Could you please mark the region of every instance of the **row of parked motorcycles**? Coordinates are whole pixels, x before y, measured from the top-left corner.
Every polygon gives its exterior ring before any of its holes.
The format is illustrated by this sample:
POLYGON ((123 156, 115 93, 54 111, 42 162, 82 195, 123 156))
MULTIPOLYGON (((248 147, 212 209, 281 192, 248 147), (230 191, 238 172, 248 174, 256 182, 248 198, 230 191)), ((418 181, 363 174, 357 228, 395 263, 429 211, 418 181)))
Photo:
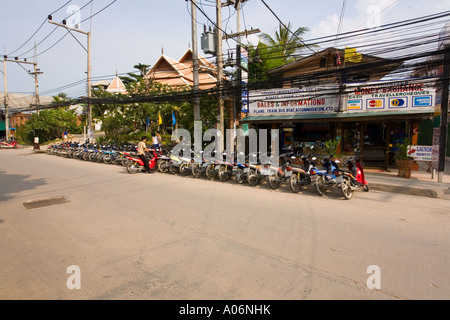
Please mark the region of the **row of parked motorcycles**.
MULTIPOLYGON (((275 189, 287 184, 294 193, 298 193, 310 186, 314 188, 320 196, 326 195, 328 191, 334 188, 339 189, 345 199, 350 200, 355 191, 369 192, 369 186, 364 174, 364 168, 356 158, 349 158, 345 164, 346 170, 342 169, 339 162, 333 160, 333 155, 321 156, 320 160, 314 154, 314 147, 312 147, 310 154, 297 156, 292 153, 281 154, 278 159, 259 153, 250 154, 246 156, 242 153, 238 156, 224 152, 221 157, 217 157, 217 151, 213 151, 209 157, 202 151, 198 152, 182 149, 178 154, 174 154, 173 150, 151 149, 147 155, 149 159, 150 169, 163 173, 178 174, 184 176, 205 177, 210 180, 217 179, 224 182, 234 178, 237 183, 242 184, 246 182, 251 186, 256 186, 266 181, 270 188, 275 189)), ((135 174, 144 170, 144 164, 137 154, 137 145, 100 145, 65 142, 58 145, 49 145, 46 153, 70 158, 124 166, 129 174, 135 174)))
MULTIPOLYGON (((203 151, 196 153, 192 151, 181 150, 179 154, 175 155, 171 152, 159 149, 150 151, 150 168, 163 173, 179 174, 183 176, 188 176, 192 175, 197 178, 205 177, 210 180, 218 179, 225 182, 234 177, 237 183, 242 184, 246 181, 253 187, 265 181, 273 189, 277 189, 283 184, 287 184, 293 192, 298 193, 309 186, 313 186, 320 196, 324 196, 329 189, 336 188, 340 190, 345 199, 350 200, 355 191, 369 192, 369 186, 364 174, 364 167, 354 158, 349 158, 345 164, 346 170, 341 169, 338 161, 333 161, 333 155, 322 156, 320 160, 321 166, 317 167, 318 159, 313 156, 313 147, 310 154, 300 156, 301 164, 295 164, 298 158, 292 153, 283 154, 276 160, 270 157, 263 157, 260 153, 239 157, 235 157, 231 154, 224 152, 222 157, 217 157, 217 152, 213 151, 210 157, 206 157, 203 151), (238 158, 246 160, 240 163, 238 158)), ((142 171, 144 164, 138 156, 128 156, 127 171, 133 174, 142 171)))

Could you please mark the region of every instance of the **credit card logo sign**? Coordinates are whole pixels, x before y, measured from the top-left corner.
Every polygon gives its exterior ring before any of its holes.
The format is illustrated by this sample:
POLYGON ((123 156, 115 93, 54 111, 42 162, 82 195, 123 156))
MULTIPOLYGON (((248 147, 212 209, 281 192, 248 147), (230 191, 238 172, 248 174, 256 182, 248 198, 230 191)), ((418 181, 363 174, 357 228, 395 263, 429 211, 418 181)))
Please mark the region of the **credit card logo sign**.
POLYGON ((403 108, 407 108, 408 106, 408 102, 407 98, 393 98, 391 99, 390 100, 390 108, 392 109, 403 108))
POLYGON ((362 110, 362 100, 349 100, 348 103, 347 109, 350 110, 362 110))
POLYGON ((372 108, 376 108, 378 109, 383 108, 383 101, 381 100, 371 100, 369 103, 369 107, 372 108))
POLYGON ((433 101, 432 96, 423 96, 419 97, 414 97, 413 100, 413 107, 428 107, 433 106, 433 101))
POLYGON ((405 106, 406 103, 404 99, 395 99, 391 101, 391 106, 396 107, 401 107, 405 106))

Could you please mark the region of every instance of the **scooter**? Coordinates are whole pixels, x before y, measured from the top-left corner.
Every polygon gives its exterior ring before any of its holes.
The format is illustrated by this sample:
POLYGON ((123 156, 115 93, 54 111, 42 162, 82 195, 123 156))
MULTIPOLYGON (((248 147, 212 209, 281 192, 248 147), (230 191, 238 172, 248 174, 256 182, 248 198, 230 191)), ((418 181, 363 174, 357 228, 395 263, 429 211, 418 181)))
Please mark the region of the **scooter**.
POLYGON ((268 168, 271 172, 267 178, 267 182, 272 189, 277 189, 280 185, 280 184, 288 182, 291 178, 293 173, 293 167, 292 163, 297 158, 291 153, 286 154, 282 154, 279 159, 280 163, 279 167, 272 165, 268 168))
POLYGON ((170 157, 170 153, 166 152, 165 152, 161 149, 160 148, 158 152, 157 150, 158 155, 158 159, 157 166, 158 171, 162 173, 166 173, 169 172, 170 168, 170 163, 171 159, 170 157))
MULTIPOLYGON (((249 167, 247 163, 240 163, 239 160, 240 160, 239 157, 238 158, 233 169, 233 174, 235 177, 237 183, 239 184, 243 184, 247 178, 249 171, 249 167)), ((240 154, 243 158, 244 157, 244 153, 241 152, 240 154)))
POLYGON ((225 152, 223 153, 224 159, 220 164, 220 166, 218 172, 218 176, 221 181, 224 182, 228 181, 233 175, 234 173, 235 163, 234 158, 234 154, 229 154, 225 152))
MULTIPOLYGON (((139 157, 135 156, 127 156, 128 160, 129 160, 126 167, 127 171, 131 174, 135 174, 139 172, 140 171, 145 171, 144 167, 145 167, 144 163, 143 162, 139 157)), ((150 154, 151 156, 149 163, 149 165, 152 172, 156 169, 156 165, 158 160, 158 155, 155 151, 155 150, 151 149, 149 154, 148 152, 147 155, 150 154)))
POLYGON ((21 149, 21 146, 16 142, 18 141, 13 141, 9 142, 5 141, 1 141, 0 144, 0 148, 11 149, 18 148, 16 149, 21 149))
POLYGON ((341 187, 341 191, 345 199, 350 200, 352 197, 354 191, 360 191, 369 192, 369 186, 367 181, 365 177, 363 166, 353 158, 349 158, 347 162, 347 166, 350 171, 342 171, 343 177, 341 187))
POLYGON ((292 168, 292 174, 289 181, 289 185, 291 190, 295 193, 299 193, 304 186, 312 185, 317 181, 317 177, 316 172, 317 170, 315 162, 318 159, 311 154, 300 157, 303 163, 303 166, 301 167, 293 165, 292 168))
POLYGON ((339 161, 332 161, 331 159, 334 155, 328 155, 330 156, 323 157, 322 161, 323 165, 323 170, 318 170, 314 172, 317 178, 315 182, 316 190, 320 196, 324 196, 329 188, 334 187, 341 188, 342 181, 343 179, 342 170, 340 170, 338 165, 339 161))
POLYGON ((169 171, 171 174, 175 174, 179 173, 185 176, 189 175, 191 172, 191 168, 190 166, 191 162, 191 158, 184 154, 188 153, 187 152, 186 149, 182 149, 179 154, 179 156, 173 155, 171 151, 170 160, 170 164, 169 171))
POLYGON ((266 160, 266 163, 262 163, 261 159, 261 157, 262 159, 260 151, 257 155, 255 154, 249 155, 251 156, 253 160, 258 160, 253 162, 257 162, 257 164, 249 164, 249 172, 247 177, 248 183, 252 186, 256 186, 263 180, 265 179, 272 174, 270 169, 272 165, 273 159, 272 157, 269 157, 270 160, 266 160))

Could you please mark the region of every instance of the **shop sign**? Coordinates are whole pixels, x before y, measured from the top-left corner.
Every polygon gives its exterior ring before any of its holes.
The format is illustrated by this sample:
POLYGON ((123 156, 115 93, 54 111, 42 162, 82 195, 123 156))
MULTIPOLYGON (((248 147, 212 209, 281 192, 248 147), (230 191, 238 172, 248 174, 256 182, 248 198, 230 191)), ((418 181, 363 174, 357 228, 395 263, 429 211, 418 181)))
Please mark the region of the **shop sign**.
POLYGON ((425 110, 433 110, 436 99, 436 90, 429 83, 404 81, 398 82, 377 82, 361 84, 351 84, 347 85, 346 108, 348 112, 375 111, 396 111, 422 109, 425 110))
POLYGON ((432 158, 433 146, 408 146, 408 154, 414 158, 414 160, 419 161, 428 161, 426 162, 432 161, 432 158))
POLYGON ((250 91, 249 96, 249 115, 255 115, 293 114, 306 113, 324 113, 337 112, 339 105, 338 86, 329 86, 327 87, 320 87, 298 88, 263 90, 258 90, 250 91))
POLYGON ((433 130, 433 138, 432 157, 432 165, 433 169, 438 170, 439 170, 440 146, 440 129, 439 127, 435 127, 433 130))

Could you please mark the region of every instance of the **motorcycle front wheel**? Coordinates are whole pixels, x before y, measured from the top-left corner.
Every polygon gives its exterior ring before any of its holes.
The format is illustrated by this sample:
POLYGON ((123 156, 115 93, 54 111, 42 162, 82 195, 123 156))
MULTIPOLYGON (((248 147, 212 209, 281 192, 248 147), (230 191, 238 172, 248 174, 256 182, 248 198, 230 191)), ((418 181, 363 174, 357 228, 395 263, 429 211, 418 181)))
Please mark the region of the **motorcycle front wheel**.
POLYGON ((190 175, 191 171, 190 164, 188 163, 185 163, 181 164, 181 165, 179 169, 182 176, 186 176, 190 175))
POLYGON ((211 165, 206 168, 206 173, 205 171, 206 177, 210 180, 211 180, 215 179, 216 175, 216 171, 214 166, 212 165, 211 165))
POLYGON ((280 183, 279 183, 278 179, 278 175, 276 174, 272 174, 268 176, 267 180, 269 185, 273 190, 278 188, 280 183))
POLYGON ((141 166, 136 162, 134 161, 130 161, 127 165, 126 170, 127 168, 127 172, 131 174, 135 174, 139 172, 141 170, 141 166))
POLYGON ((317 180, 316 184, 315 185, 317 191, 320 196, 324 196, 325 195, 327 191, 327 187, 325 185, 325 179, 323 175, 320 175, 317 180))
POLYGON ((342 194, 346 200, 350 200, 352 198, 353 192, 351 188, 351 183, 349 178, 345 178, 345 176, 341 184, 341 188, 340 189, 342 194))
POLYGON ((203 174, 202 169, 200 164, 194 164, 192 170, 193 172, 193 176, 197 178, 201 178, 203 174))
POLYGON ((239 184, 243 184, 245 180, 245 173, 243 169, 239 168, 238 170, 237 168, 236 176, 236 180, 239 184))
POLYGON ((247 179, 250 185, 252 186, 256 186, 259 182, 259 176, 257 172, 253 171, 252 171, 248 174, 248 178, 247 179))
POLYGON ((293 174, 290 179, 289 182, 290 189, 295 193, 299 193, 300 192, 302 188, 302 184, 300 182, 299 175, 297 174, 293 174))
POLYGON ((230 176, 227 166, 221 166, 218 173, 219 178, 222 182, 226 182, 228 181, 230 176))

